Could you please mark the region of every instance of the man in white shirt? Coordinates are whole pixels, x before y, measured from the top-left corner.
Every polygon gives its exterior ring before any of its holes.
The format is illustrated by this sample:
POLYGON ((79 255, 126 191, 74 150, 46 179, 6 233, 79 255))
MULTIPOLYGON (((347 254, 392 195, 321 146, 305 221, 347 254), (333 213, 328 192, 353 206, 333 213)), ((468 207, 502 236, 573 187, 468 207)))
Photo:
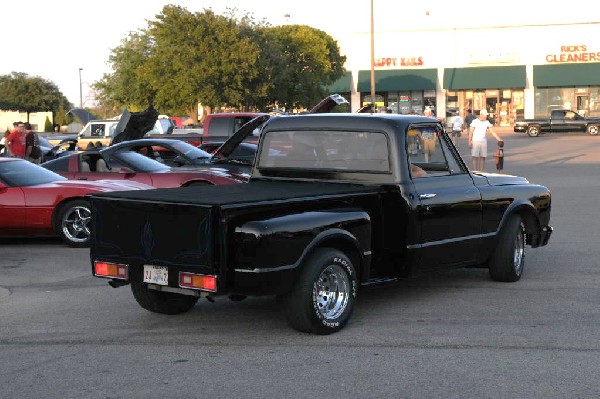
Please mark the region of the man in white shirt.
POLYGON ((479 114, 479 117, 471 122, 468 138, 468 144, 471 149, 472 161, 472 170, 483 171, 485 167, 485 161, 487 154, 487 145, 486 134, 488 131, 499 141, 502 139, 493 131, 491 123, 487 119, 488 113, 486 109, 482 109, 479 114))
POLYGON ((463 129, 463 119, 457 111, 452 119, 452 135, 451 137, 454 145, 458 148, 459 140, 459 138, 463 129))

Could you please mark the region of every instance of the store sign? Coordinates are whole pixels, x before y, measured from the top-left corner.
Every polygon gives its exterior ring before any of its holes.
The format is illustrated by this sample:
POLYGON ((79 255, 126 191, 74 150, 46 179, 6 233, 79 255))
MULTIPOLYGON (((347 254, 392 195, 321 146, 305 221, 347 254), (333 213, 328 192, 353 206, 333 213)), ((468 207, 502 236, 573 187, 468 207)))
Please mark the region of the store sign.
POLYGON ((410 57, 388 58, 383 58, 375 58, 374 63, 375 67, 387 67, 408 66, 424 66, 423 57, 410 57))
POLYGON ((589 52, 586 45, 564 45, 560 47, 560 53, 554 54, 550 54, 546 55, 546 61, 549 63, 566 63, 589 62, 596 62, 600 61, 600 52, 589 52))

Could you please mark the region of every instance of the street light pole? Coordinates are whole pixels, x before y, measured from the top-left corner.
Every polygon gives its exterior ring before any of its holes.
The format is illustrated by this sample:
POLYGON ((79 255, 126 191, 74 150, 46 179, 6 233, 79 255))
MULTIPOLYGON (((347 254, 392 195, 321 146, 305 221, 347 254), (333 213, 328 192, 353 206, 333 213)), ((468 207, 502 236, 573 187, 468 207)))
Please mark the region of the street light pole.
POLYGON ((83 69, 84 68, 79 68, 79 80, 80 98, 80 108, 83 108, 82 93, 82 82, 81 73, 83 69))
POLYGON ((370 70, 371 76, 371 100, 373 109, 375 105, 375 78, 374 67, 375 63, 374 54, 374 11, 373 13, 374 8, 373 4, 374 0, 371 0, 370 4, 371 8, 370 12, 371 18, 370 25, 371 23, 371 30, 370 35, 371 43, 371 72, 370 70))

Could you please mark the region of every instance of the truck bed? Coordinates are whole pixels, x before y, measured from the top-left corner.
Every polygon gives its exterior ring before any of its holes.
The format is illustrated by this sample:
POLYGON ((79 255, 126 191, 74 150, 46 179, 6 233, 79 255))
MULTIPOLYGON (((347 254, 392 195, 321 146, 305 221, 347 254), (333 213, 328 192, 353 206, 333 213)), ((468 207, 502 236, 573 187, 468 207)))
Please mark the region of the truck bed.
POLYGON ((302 183, 296 182, 258 181, 250 183, 230 185, 189 187, 149 190, 114 192, 109 195, 91 195, 92 211, 97 222, 92 231, 92 242, 91 253, 92 259, 123 262, 132 265, 146 264, 168 266, 174 271, 184 268, 206 274, 224 274, 224 267, 222 250, 228 232, 223 223, 225 219, 252 209, 262 208, 270 212, 280 204, 289 209, 299 202, 317 204, 324 200, 344 201, 346 196, 357 197, 372 196, 381 191, 382 186, 364 186, 352 184, 328 183, 302 183))

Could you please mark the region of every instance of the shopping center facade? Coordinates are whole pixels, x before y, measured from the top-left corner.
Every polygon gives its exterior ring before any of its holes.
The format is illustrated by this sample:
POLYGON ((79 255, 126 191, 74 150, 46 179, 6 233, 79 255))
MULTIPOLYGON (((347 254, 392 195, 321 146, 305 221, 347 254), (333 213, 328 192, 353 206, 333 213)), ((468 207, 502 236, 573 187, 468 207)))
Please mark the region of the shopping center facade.
POLYGON ((575 110, 584 116, 600 116, 600 22, 499 26, 405 29, 380 32, 375 30, 373 36, 375 97, 371 99, 371 32, 356 32, 339 40, 341 52, 347 56, 346 68, 348 72, 331 86, 331 90, 347 96, 354 111, 366 103, 374 102, 378 107, 386 107, 395 114, 422 113, 425 107, 431 107, 438 117, 444 115, 448 118, 458 111, 462 116, 470 107, 476 113, 485 108, 498 126, 512 126, 516 119, 548 116, 552 109, 563 108, 575 110))

